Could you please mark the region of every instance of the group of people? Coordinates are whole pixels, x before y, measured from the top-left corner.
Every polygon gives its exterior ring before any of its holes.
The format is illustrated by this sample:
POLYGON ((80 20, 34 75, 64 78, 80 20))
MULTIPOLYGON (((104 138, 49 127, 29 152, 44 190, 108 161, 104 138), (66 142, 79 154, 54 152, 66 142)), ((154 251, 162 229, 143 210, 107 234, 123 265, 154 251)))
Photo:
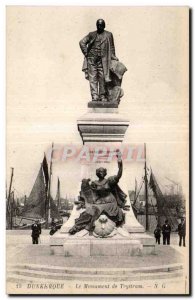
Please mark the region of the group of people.
MULTIPOLYGON (((160 244, 161 234, 162 232, 163 238, 163 245, 170 245, 171 226, 170 225, 168 222, 168 220, 165 220, 165 222, 163 226, 161 227, 158 223, 154 231, 154 235, 156 240, 156 243, 160 244)), ((31 227, 32 231, 31 238, 32 236, 32 243, 34 244, 38 244, 41 232, 41 225, 39 221, 40 220, 36 220, 34 224, 33 223, 31 227)), ((183 243, 183 247, 185 247, 185 246, 186 226, 184 217, 183 219, 182 217, 181 222, 178 226, 179 244, 180 248, 181 247, 183 243)), ((50 235, 53 235, 58 229, 55 223, 52 219, 50 235)))
MULTIPOLYGON (((154 235, 156 240, 156 243, 160 244, 161 234, 162 232, 163 238, 163 245, 170 245, 171 225, 168 222, 168 220, 165 220, 165 222, 163 226, 161 227, 158 223, 154 231, 154 235)), ((178 226, 179 244, 180 248, 181 247, 183 243, 184 248, 185 246, 185 240, 186 230, 185 219, 183 218, 182 217, 181 222, 178 226)))

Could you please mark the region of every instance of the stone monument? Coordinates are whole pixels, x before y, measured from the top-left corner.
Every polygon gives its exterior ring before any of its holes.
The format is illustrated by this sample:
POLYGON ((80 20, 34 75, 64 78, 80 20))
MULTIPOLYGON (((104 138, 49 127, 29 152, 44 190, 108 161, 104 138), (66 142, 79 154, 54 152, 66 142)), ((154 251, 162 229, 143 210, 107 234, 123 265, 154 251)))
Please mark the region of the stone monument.
MULTIPOLYGON (((56 255, 75 256, 130 256, 154 252, 154 239, 146 234, 143 226, 139 223, 135 217, 129 200, 126 195, 120 188, 118 183, 123 174, 122 154, 118 151, 112 154, 117 157, 118 171, 114 176, 110 176, 106 179, 107 170, 93 161, 86 167, 91 170, 91 174, 96 172, 98 179, 92 181, 87 172, 83 171, 86 176, 82 179, 79 197, 75 204, 71 215, 69 219, 62 227, 59 232, 57 232, 50 238, 50 245, 51 253, 56 255)), ((92 145, 96 146, 104 144, 112 144, 120 147, 124 139, 125 133, 129 126, 129 120, 118 112, 118 108, 120 100, 124 93, 121 87, 122 78, 127 69, 118 59, 115 54, 115 50, 114 41, 112 33, 105 30, 105 21, 101 19, 96 21, 97 31, 91 32, 80 41, 80 47, 84 55, 83 71, 85 72, 85 78, 89 80, 91 95, 91 101, 88 102, 88 112, 77 120, 78 130, 84 145, 92 145)), ((86 168, 84 165, 80 168, 86 168)))

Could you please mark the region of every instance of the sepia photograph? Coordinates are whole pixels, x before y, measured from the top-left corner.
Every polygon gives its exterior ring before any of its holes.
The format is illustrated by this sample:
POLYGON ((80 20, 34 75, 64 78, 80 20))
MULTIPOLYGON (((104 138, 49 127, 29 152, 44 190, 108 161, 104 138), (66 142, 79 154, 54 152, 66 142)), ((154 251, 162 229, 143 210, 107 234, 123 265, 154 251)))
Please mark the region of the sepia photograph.
POLYGON ((6 294, 14 295, 190 295, 190 212, 189 173, 189 86, 190 8, 185 6, 37 6, 7 5, 6 11, 6 213, 6 294))

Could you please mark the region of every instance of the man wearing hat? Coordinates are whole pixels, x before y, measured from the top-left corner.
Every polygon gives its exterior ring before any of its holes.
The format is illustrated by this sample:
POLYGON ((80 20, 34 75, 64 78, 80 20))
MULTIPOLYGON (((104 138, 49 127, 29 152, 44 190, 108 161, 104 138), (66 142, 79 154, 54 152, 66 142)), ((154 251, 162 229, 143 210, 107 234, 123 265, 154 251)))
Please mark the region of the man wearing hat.
POLYGON ((39 237, 41 233, 41 225, 39 221, 40 220, 36 220, 34 224, 32 224, 31 229, 32 229, 32 233, 31 235, 32 239, 32 243, 34 244, 38 244, 39 237))
POLYGON ((168 220, 165 220, 165 222, 163 226, 162 227, 163 241, 163 245, 170 245, 170 241, 171 227, 168 222, 168 220))
POLYGON ((185 219, 183 218, 182 217, 181 222, 178 226, 179 243, 180 248, 182 244, 182 239, 183 241, 183 247, 185 247, 185 242, 186 228, 185 219))

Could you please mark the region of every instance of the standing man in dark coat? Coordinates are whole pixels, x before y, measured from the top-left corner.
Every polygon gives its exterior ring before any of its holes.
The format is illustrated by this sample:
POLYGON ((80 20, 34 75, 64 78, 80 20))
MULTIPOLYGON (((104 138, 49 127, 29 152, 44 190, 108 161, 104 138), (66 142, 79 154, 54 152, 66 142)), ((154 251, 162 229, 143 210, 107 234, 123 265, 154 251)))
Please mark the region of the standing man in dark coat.
POLYGON ((107 95, 106 84, 111 82, 110 71, 111 63, 111 59, 119 61, 115 54, 115 49, 113 37, 112 33, 104 30, 105 26, 105 21, 102 19, 98 19, 96 23, 97 31, 91 32, 80 41, 80 46, 81 50, 85 57, 82 70, 85 72, 86 79, 89 79, 92 101, 107 101, 107 95))
POLYGON ((181 222, 178 226, 179 243, 180 248, 182 244, 182 239, 183 241, 183 247, 185 247, 185 243, 186 227, 185 221, 182 217, 181 222))
POLYGON ((156 240, 156 243, 160 244, 161 232, 161 228, 159 224, 158 223, 154 231, 154 235, 156 240))
POLYGON ((163 241, 163 245, 170 245, 170 241, 171 227, 168 223, 168 220, 165 220, 165 223, 162 227, 163 241))
POLYGON ((32 243, 34 244, 38 244, 38 240, 41 233, 41 225, 37 219, 34 224, 33 223, 31 227, 32 231, 32 235, 31 233, 32 239, 32 243))

